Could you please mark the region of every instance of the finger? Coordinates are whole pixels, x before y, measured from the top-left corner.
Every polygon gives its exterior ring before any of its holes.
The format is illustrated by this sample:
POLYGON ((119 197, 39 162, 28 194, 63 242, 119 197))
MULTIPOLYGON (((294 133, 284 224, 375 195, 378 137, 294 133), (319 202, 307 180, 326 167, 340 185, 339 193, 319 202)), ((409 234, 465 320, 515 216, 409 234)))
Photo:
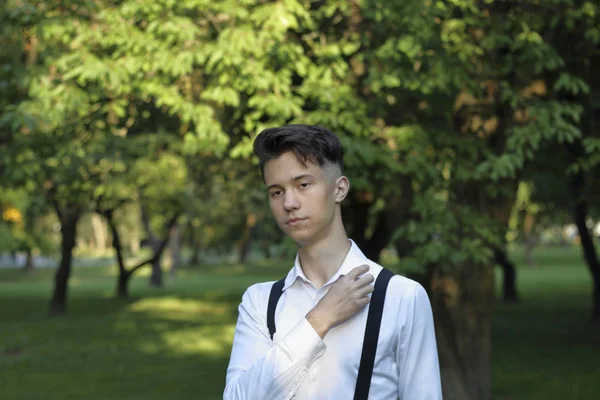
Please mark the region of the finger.
POLYGON ((362 265, 354 268, 346 275, 350 280, 355 280, 361 275, 369 271, 369 266, 365 264, 362 265))
POLYGON ((357 292, 356 292, 360 299, 374 292, 374 286, 370 285, 367 286, 366 286, 357 290, 357 292))
POLYGON ((375 279, 373 275, 369 273, 366 274, 356 280, 357 285, 359 288, 364 286, 369 285, 374 282, 375 279))
POLYGON ((368 297, 360 297, 356 302, 357 305, 359 309, 361 309, 365 306, 370 302, 370 298, 368 297))

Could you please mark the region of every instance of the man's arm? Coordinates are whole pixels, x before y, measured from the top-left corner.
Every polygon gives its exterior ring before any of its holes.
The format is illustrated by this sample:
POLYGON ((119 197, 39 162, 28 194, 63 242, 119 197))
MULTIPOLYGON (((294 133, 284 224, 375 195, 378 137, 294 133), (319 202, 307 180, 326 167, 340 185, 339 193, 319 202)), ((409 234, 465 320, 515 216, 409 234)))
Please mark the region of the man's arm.
POLYGON ((398 318, 399 340, 396 356, 399 374, 398 387, 398 397, 403 400, 441 400, 442 396, 439 365, 433 318, 431 307, 426 291, 420 284, 415 284, 413 293, 407 295, 400 306, 398 318))
POLYGON ((291 331, 274 346, 270 338, 264 315, 263 305, 258 300, 257 286, 250 288, 244 295, 239 310, 239 314, 234 336, 233 348, 227 374, 224 400, 244 400, 253 399, 266 400, 291 398, 307 374, 311 364, 325 352, 326 346, 322 339, 330 329, 344 322, 361 309, 368 303, 368 296, 372 291, 373 276, 369 274, 361 278, 358 276, 368 271, 368 266, 362 266, 354 269, 346 276, 335 282, 324 297, 319 302, 291 331))
POLYGON ((269 335, 265 320, 257 307, 257 293, 252 293, 251 287, 244 295, 239 310, 239 315, 235 331, 232 352, 229 366, 227 372, 224 400, 269 399, 287 399, 291 397, 304 378, 311 364, 323 354, 326 348, 324 343, 307 321, 303 319, 283 338, 274 347, 269 335))

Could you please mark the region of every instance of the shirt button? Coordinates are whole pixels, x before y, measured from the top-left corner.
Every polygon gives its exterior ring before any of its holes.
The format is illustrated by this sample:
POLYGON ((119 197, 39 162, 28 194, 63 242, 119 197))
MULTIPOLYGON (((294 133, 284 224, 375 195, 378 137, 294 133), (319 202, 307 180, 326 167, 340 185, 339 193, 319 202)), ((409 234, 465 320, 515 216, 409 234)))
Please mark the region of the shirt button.
POLYGON ((317 378, 315 377, 313 377, 312 380, 314 382, 316 382, 317 378))

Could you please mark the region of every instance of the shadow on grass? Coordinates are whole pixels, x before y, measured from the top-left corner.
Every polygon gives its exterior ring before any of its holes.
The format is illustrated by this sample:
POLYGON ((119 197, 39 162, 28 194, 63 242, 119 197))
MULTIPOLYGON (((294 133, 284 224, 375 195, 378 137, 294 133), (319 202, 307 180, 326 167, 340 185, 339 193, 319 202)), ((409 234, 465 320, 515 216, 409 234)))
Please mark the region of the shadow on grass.
MULTIPOLYGON (((127 301, 112 298, 116 278, 109 274, 109 269, 75 268, 70 292, 68 314, 61 318, 47 318, 47 305, 54 271, 46 270, 24 275, 22 271, 0 271, 0 399, 19 400, 41 399, 136 400, 173 399, 221 399, 238 304, 245 288, 256 282, 279 279, 291 268, 291 263, 272 263, 261 265, 205 266, 181 270, 175 280, 167 277, 166 288, 159 290, 149 289, 145 276, 135 276, 131 288, 133 298, 127 301)), ((492 370, 493 398, 501 400, 592 399, 600 398, 596 367, 600 354, 600 327, 590 323, 590 279, 576 252, 552 249, 545 253, 540 248, 539 268, 519 268, 519 288, 523 302, 509 305, 496 303, 492 339, 492 370)), ((497 279, 498 290, 502 279, 497 279)))
MULTIPOLYGON (((505 304, 499 301, 495 307, 492 337, 492 379, 494 399, 505 400, 542 400, 549 399, 590 400, 600 398, 600 387, 597 383, 597 361, 600 357, 600 325, 591 319, 591 281, 584 264, 579 257, 577 249, 541 248, 537 251, 537 268, 525 267, 519 254, 515 257, 519 267, 518 283, 522 301, 517 304, 505 304)), ((502 278, 497 273, 497 289, 500 294, 502 278)))
POLYGON ((167 288, 158 291, 147 288, 145 279, 136 279, 131 290, 140 297, 125 300, 110 298, 113 280, 89 276, 71 290, 67 315, 60 318, 47 318, 48 285, 35 279, 19 284, 14 282, 0 284, 0 302, 3 306, 0 312, 0 386, 4 398, 12 400, 25 399, 159 399, 222 399, 225 375, 239 302, 244 289, 250 284, 262 278, 192 274, 183 278, 170 281, 167 288), (26 287, 23 291, 14 290, 2 291, 10 284, 26 287))

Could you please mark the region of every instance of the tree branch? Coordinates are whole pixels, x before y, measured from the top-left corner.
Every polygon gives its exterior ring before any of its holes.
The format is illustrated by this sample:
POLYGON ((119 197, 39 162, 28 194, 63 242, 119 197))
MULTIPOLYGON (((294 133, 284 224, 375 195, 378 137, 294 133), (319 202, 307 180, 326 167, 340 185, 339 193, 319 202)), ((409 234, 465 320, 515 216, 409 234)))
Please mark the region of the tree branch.
POLYGON ((151 263, 155 262, 162 254, 168 242, 170 234, 171 229, 175 224, 181 213, 176 213, 168 222, 166 225, 166 232, 164 237, 160 242, 158 247, 151 258, 145 260, 136 265, 132 269, 127 272, 128 275, 132 275, 135 271, 144 266, 151 263))

